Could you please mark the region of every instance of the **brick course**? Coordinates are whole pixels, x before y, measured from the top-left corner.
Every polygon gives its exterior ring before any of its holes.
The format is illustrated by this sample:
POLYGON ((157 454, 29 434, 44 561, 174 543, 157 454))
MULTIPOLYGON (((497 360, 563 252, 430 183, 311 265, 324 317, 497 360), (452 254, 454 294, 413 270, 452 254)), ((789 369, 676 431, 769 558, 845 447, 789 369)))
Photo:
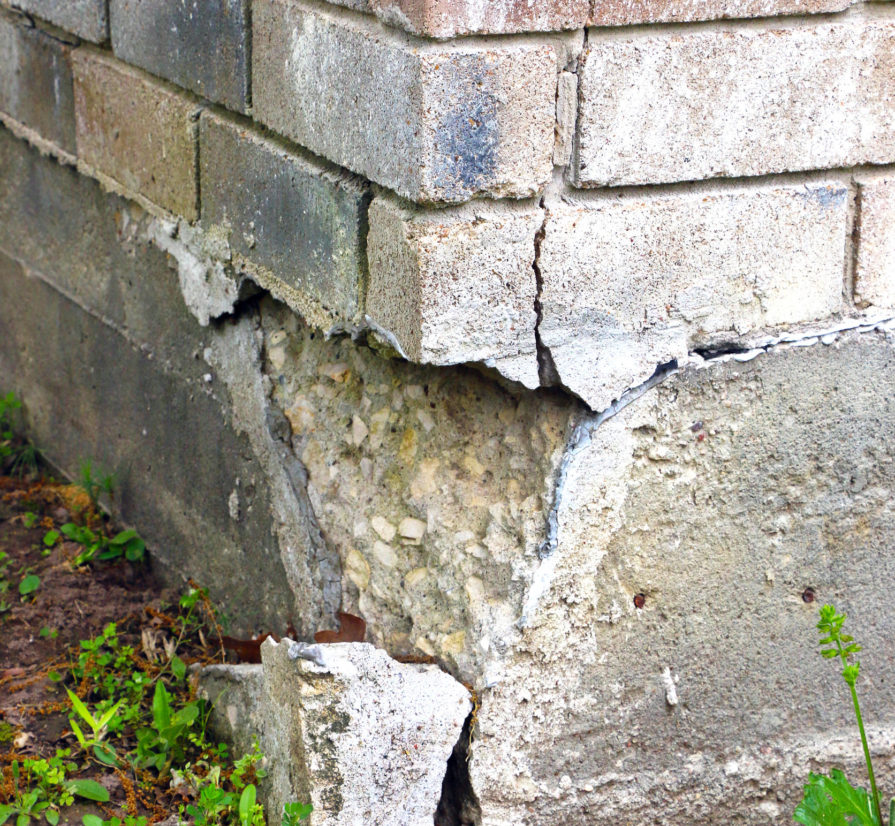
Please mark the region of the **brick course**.
POLYGON ((201 155, 202 224, 207 228, 223 228, 233 252, 268 270, 289 287, 302 292, 339 318, 350 319, 358 315, 364 266, 364 229, 369 196, 365 184, 357 178, 288 148, 280 141, 264 138, 243 121, 205 111, 201 119, 201 155))
POLYGON ((549 46, 522 44, 450 48, 413 43, 383 33, 381 27, 361 25, 290 0, 256 0, 253 9, 253 93, 255 118, 318 154, 416 201, 462 202, 476 195, 519 197, 534 195, 549 178, 554 140, 556 70, 554 50, 549 46))
POLYGON ((2 0, 7 4, 47 21, 86 40, 96 43, 102 43, 108 39, 108 20, 106 0, 2 0))
POLYGON ((110 57, 90 50, 78 49, 73 53, 78 160, 91 171, 106 177, 132 195, 137 195, 190 221, 198 218, 196 154, 197 119, 199 107, 193 99, 110 57))
POLYGON ((69 156, 75 154, 75 128, 72 72, 70 60, 71 46, 37 28, 28 24, 26 18, 0 11, 0 112, 33 133, 35 137, 69 156))
POLYGON ((248 53, 250 42, 248 0, 189 0, 172 3, 165 0, 110 0, 110 22, 112 46, 117 57, 192 91, 200 96, 244 113, 249 103, 248 53))
POLYGON ((579 148, 576 181, 581 186, 660 183, 724 176, 741 176, 895 161, 895 21, 861 18, 837 23, 805 23, 787 27, 703 29, 610 35, 592 38, 580 72, 579 148))
POLYGON ((671 22, 685 22, 726 18, 747 18, 780 15, 805 14, 840 11, 860 0, 706 0, 696 3, 685 0, 595 0, 589 19, 589 25, 608 26, 671 22))
POLYGON ((870 304, 882 307, 895 308, 895 174, 891 169, 881 175, 859 178, 859 237, 856 260, 855 285, 855 300, 860 306, 870 304))

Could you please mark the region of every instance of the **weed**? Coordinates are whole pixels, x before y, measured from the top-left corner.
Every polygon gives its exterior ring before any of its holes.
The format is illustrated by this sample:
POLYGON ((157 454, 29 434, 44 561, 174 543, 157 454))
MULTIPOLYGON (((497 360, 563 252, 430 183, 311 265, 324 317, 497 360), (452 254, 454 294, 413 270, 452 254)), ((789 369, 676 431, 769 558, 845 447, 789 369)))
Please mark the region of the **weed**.
POLYGON ((65 522, 58 531, 52 529, 45 534, 43 542, 46 547, 51 548, 55 545, 61 535, 82 546, 82 551, 71 560, 73 567, 80 567, 95 560, 108 561, 124 558, 131 562, 143 561, 145 554, 145 543, 135 530, 125 530, 110 538, 106 536, 100 531, 94 531, 90 527, 65 522))
POLYGON ((294 802, 285 804, 282 819, 283 826, 297 826, 300 822, 308 819, 313 810, 313 805, 294 802))
POLYGON ((94 715, 73 691, 66 689, 69 698, 76 713, 89 728, 92 736, 88 737, 81 731, 74 716, 69 718, 69 723, 83 751, 87 752, 91 748, 95 758, 106 765, 115 766, 118 762, 114 749, 107 744, 103 742, 119 708, 124 700, 120 700, 110 707, 94 715))
MULTIPOLYGON (((805 786, 803 799, 794 812, 794 820, 806 826, 848 826, 853 823, 862 826, 884 826, 880 805, 880 801, 858 698, 856 685, 861 663, 853 657, 862 649, 850 635, 841 633, 846 614, 838 614, 833 605, 824 605, 820 610, 820 617, 817 627, 821 635, 820 643, 822 656, 827 659, 839 659, 842 665, 842 677, 849 688, 860 737, 871 790, 869 796, 865 789, 852 787, 841 770, 832 769, 830 777, 809 773, 809 783, 805 786)), ((892 799, 889 811, 889 826, 895 826, 895 799, 892 799)))
POLYGON ((21 581, 18 587, 19 593, 23 598, 34 593, 39 587, 41 582, 40 577, 34 574, 27 574, 21 581))
POLYGON ((21 412, 22 404, 12 391, 0 397, 0 467, 6 468, 9 475, 36 475, 41 453, 31 441, 21 435, 21 412))
POLYGON ((115 477, 114 473, 104 473, 100 467, 94 472, 93 463, 89 460, 85 460, 80 463, 79 475, 76 483, 86 494, 90 500, 93 510, 97 512, 100 508, 100 499, 104 494, 110 498, 114 497, 115 477))

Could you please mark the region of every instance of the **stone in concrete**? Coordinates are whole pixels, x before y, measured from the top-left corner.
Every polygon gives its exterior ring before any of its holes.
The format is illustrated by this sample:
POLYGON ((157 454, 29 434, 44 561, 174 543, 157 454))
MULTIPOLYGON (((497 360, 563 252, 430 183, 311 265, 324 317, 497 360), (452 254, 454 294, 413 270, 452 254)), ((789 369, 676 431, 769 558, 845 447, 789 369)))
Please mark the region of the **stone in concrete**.
POLYGON ((383 651, 365 643, 304 646, 287 639, 278 644, 269 639, 262 646, 265 701, 275 732, 276 750, 265 750, 271 767, 270 810, 281 812, 283 804, 297 799, 313 803, 311 826, 424 826, 432 823, 450 756, 472 707, 468 690, 435 665, 400 664, 383 651))
POLYGON ((559 394, 534 394, 503 387, 472 370, 435 368, 387 358, 345 336, 326 339, 283 308, 266 300, 261 303, 265 379, 275 408, 282 410, 290 425, 292 448, 308 472, 308 491, 321 532, 342 561, 342 609, 366 619, 369 640, 394 655, 435 655, 466 681, 479 680, 489 651, 506 648, 521 609, 522 585, 537 562, 538 544, 542 540, 556 468, 566 437, 566 427, 580 407, 559 394))
POLYGON ((685 0, 594 0, 594 7, 590 15, 589 24, 600 26, 629 25, 647 23, 684 22, 725 18, 749 18, 781 15, 808 14, 841 11, 859 0, 706 0, 696 3, 685 0))
POLYGON ((737 28, 606 34, 592 36, 579 73, 581 95, 576 182, 581 186, 649 184, 724 176, 742 176, 895 161, 895 108, 891 104, 895 78, 895 23, 885 18, 861 17, 842 21, 743 29, 737 28))
POLYGON ((111 57, 88 49, 78 49, 72 54, 75 83, 75 107, 78 159, 85 171, 101 177, 111 187, 121 189, 129 196, 139 198, 147 206, 155 205, 191 221, 198 217, 198 200, 196 158, 197 123, 199 107, 192 98, 111 57))
POLYGON ((598 426, 580 434, 559 488, 556 549, 542 561, 528 593, 525 630, 511 654, 492 665, 492 687, 483 691, 470 768, 486 826, 531 826, 552 823, 589 826, 660 822, 672 826, 781 823, 790 819, 808 772, 840 765, 850 777, 863 775, 861 752, 847 691, 834 665, 817 655, 817 607, 830 601, 848 613, 851 631, 862 644, 862 704, 873 708, 871 744, 891 787, 895 734, 895 685, 888 675, 895 622, 888 585, 895 574, 895 411, 890 400, 895 367, 892 333, 843 334, 832 344, 775 349, 747 363, 724 361, 685 369, 598 426), (813 603, 801 597, 807 586, 816 592, 813 603))
POLYGON ((888 175, 884 177, 867 177, 859 182, 859 237, 857 251, 854 289, 856 302, 859 306, 874 305, 881 307, 895 307, 895 177, 888 175))
POLYGON ((477 206, 471 211, 417 210, 381 196, 372 203, 369 214, 368 257, 370 273, 366 309, 375 326, 392 334, 405 355, 413 361, 442 365, 469 362, 485 362, 529 387, 539 386, 535 345, 535 238, 545 213, 536 206, 509 209, 505 205, 477 206))
POLYGON ((338 4, 360 10, 373 12, 384 22, 421 36, 443 38, 472 34, 497 34, 534 31, 558 31, 583 27, 587 21, 591 0, 507 0, 333 0, 338 4))
POLYGON ((415 201, 461 202, 475 196, 522 197, 534 195, 547 181, 551 173, 555 112, 556 58, 552 46, 528 44, 453 47, 407 41, 398 35, 388 35, 376 22, 344 17, 295 0, 257 0, 253 6, 253 98, 255 119, 313 151, 415 201))
POLYGON ((734 343, 743 345, 763 329, 826 318, 842 310, 842 283, 846 250, 848 191, 844 184, 824 180, 808 185, 777 185, 599 198, 575 205, 560 203, 551 206, 538 262, 542 280, 540 339, 550 352, 561 383, 599 411, 628 389, 646 380, 660 364, 685 357, 690 350, 734 343))
POLYGON ((101 43, 108 39, 108 20, 106 0, 2 0, 7 4, 47 21, 84 39, 96 43, 101 43))
POLYGON ((286 285, 286 292, 299 291, 336 318, 349 321, 358 315, 365 267, 364 235, 369 194, 364 182, 310 156, 301 150, 262 136, 243 121, 205 111, 201 117, 201 157, 202 225, 226 236, 232 253, 261 268, 286 285))
POLYGON ((29 137, 44 148, 51 148, 69 158, 75 154, 75 129, 72 74, 70 62, 71 46, 28 23, 25 17, 5 13, 0 8, 0 118, 6 116, 28 132, 29 137))
POLYGON ((112 47, 117 57, 194 92, 199 96, 245 114, 250 103, 248 74, 250 41, 248 0, 189 0, 172 3, 165 0, 110 0, 109 12, 112 47))

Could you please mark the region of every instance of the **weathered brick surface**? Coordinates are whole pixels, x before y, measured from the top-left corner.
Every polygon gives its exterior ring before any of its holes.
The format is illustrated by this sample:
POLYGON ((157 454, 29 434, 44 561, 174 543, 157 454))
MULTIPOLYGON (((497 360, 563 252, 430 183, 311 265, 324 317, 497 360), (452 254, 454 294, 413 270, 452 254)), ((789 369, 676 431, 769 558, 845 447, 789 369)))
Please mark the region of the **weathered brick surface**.
POLYGON ((263 138, 243 121, 206 112, 201 117, 201 157, 202 223, 206 228, 221 227, 226 231, 232 251, 265 268, 291 288, 303 292, 339 318, 351 319, 358 313, 364 265, 364 230, 368 197, 366 185, 352 176, 336 170, 274 140, 263 138))
POLYGON ((400 35, 390 36, 373 22, 348 21, 293 0, 257 0, 253 7, 253 97, 255 118, 317 153, 417 201, 461 202, 477 195, 522 197, 536 193, 550 176, 554 138, 556 67, 553 47, 529 44, 459 47, 407 43, 400 35))
POLYGON ((840 11, 860 0, 705 0, 695 3, 690 0, 594 0, 594 6, 589 19, 591 25, 605 26, 665 22, 681 22, 727 18, 749 18, 788 14, 805 14, 840 11))
POLYGON ((0 8, 0 111, 32 132, 41 139, 70 155, 75 153, 75 129, 72 74, 70 60, 71 47, 37 28, 27 25, 25 18, 3 12, 0 8))
POLYGON ((577 181, 582 185, 657 183, 722 176, 736 176, 895 161, 895 21, 867 17, 832 23, 804 23, 783 28, 711 30, 607 35, 592 38, 579 75, 581 95, 577 181))
POLYGON ((188 89, 205 98, 244 113, 249 102, 248 54, 250 45, 248 0, 188 0, 171 3, 166 0, 110 0, 110 27, 113 50, 119 58, 188 89))
POLYGON ((596 409, 603 409, 624 390, 647 379, 659 364, 684 356, 694 348, 748 340, 760 328, 819 319, 840 311, 847 216, 847 189, 841 184, 824 182, 810 185, 783 185, 680 194, 599 199, 577 207, 561 203, 551 207, 539 263, 542 278, 540 338, 553 357, 561 382, 596 409))
POLYGON ((869 304, 885 307, 895 307, 895 175, 888 173, 884 176, 864 179, 859 182, 859 236, 854 288, 856 301, 860 306, 869 304))
POLYGON ((108 20, 106 0, 2 0, 6 3, 36 16, 91 42, 100 43, 108 39, 108 20))
POLYGON ((532 31, 557 31, 578 28, 586 23, 592 0, 463 0, 462 0, 332 0, 340 5, 374 13, 386 23, 422 36, 445 38, 476 33, 493 34, 532 31))
POLYGON ((78 159, 91 170, 107 177, 131 194, 136 194, 161 207, 190 220, 197 218, 196 138, 198 106, 191 98, 180 93, 115 59, 90 50, 78 49, 73 54, 78 159))
POLYGON ((366 312, 377 325, 393 334, 407 356, 415 361, 436 364, 489 362, 504 374, 531 387, 538 385, 534 335, 536 283, 534 269, 534 239, 543 219, 543 211, 533 206, 478 208, 475 213, 448 211, 418 211, 382 197, 375 199, 369 211, 368 261, 370 270, 366 312))

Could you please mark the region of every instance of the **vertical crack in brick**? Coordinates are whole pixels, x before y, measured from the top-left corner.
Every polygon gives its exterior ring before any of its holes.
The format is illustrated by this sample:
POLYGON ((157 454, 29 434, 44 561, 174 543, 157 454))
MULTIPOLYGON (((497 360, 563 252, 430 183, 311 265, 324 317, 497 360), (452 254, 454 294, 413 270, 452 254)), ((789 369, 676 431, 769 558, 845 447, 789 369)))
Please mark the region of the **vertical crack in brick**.
POLYGON ((475 712, 471 712, 465 721, 461 735, 452 752, 447 764, 447 769, 442 786, 442 793, 434 816, 434 826, 478 826, 481 822, 481 808, 471 781, 469 770, 469 752, 473 720, 475 712))
POLYGON ((541 244, 545 236, 549 212, 546 207, 544 199, 541 199, 540 206, 544 211, 543 221, 534 239, 534 257, 532 265, 536 282, 536 294, 534 302, 534 307, 536 316, 535 337, 539 379, 541 386, 549 387, 560 385, 560 379, 552 355, 541 339, 540 330, 543 310, 541 300, 543 281, 540 266, 540 260, 541 244))

